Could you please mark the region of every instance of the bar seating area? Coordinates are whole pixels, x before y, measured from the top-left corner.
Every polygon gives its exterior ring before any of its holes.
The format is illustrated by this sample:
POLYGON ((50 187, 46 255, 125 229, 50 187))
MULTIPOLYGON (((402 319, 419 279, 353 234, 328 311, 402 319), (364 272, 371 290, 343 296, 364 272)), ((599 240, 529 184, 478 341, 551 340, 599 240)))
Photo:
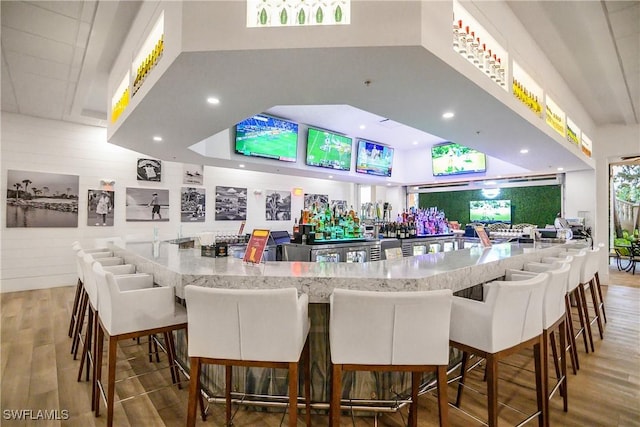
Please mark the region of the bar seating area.
MULTIPOLYGON (((561 252, 556 256, 525 263, 521 269, 507 269, 502 278, 483 284, 482 301, 452 295, 451 290, 388 292, 334 289, 329 298, 329 346, 331 362, 330 403, 325 410, 312 410, 308 296, 294 288, 272 289, 224 289, 186 285, 184 305, 174 302, 174 289, 155 285, 152 275, 141 273, 108 250, 85 251, 77 244, 73 246, 78 262, 78 283, 70 323, 83 347, 78 373, 79 382, 86 364, 87 380, 91 371, 91 408, 99 418, 101 397, 107 402, 106 426, 114 425, 116 371, 119 343, 134 338, 163 334, 168 358, 172 384, 179 390, 181 381, 174 337, 174 331, 186 330, 191 373, 186 415, 186 426, 198 426, 198 406, 202 422, 208 422, 210 405, 204 403, 201 364, 216 364, 225 366, 224 425, 235 424, 232 414, 233 366, 256 366, 288 369, 288 407, 290 427, 297 425, 299 405, 298 390, 300 378, 304 389, 304 418, 306 426, 317 425, 311 420, 324 419, 320 425, 340 426, 351 408, 349 395, 343 393, 344 371, 377 371, 407 373, 411 376, 408 404, 408 426, 417 427, 419 402, 435 391, 439 425, 450 425, 450 411, 467 413, 462 401, 467 379, 475 368, 483 367, 486 390, 486 425, 497 426, 501 408, 498 386, 502 379, 498 368, 502 360, 517 354, 525 358, 533 356, 535 375, 526 389, 535 389, 536 411, 525 418, 524 423, 537 419, 540 426, 551 426, 550 401, 557 390, 562 394, 564 412, 568 412, 567 352, 571 357, 575 376, 578 366, 575 338, 582 334, 586 353, 596 351, 587 325, 598 320, 604 301, 600 299, 596 281, 597 269, 587 265, 600 249, 561 252), (451 348, 461 350, 458 376, 450 366, 451 348), (589 320, 585 293, 591 292, 595 317, 589 320), (435 372, 434 388, 424 388, 424 373, 435 372), (553 389, 549 390, 549 366, 555 371, 556 381, 553 389), (577 333, 573 331, 572 313, 578 314, 580 325, 577 333), (448 399, 447 387, 455 387, 457 391, 454 402, 448 399), (108 348, 106 366, 103 361, 105 336, 108 348), (105 381, 101 371, 106 367, 107 377, 105 381), (554 337, 559 334, 559 348, 554 337)), ((436 417, 423 414, 431 421, 436 417)))

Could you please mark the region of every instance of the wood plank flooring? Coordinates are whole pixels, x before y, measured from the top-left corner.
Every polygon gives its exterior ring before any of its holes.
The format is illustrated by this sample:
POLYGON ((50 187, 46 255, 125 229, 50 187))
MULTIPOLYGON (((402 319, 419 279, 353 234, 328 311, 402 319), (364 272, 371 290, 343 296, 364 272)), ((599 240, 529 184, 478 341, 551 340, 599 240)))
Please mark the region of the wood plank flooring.
MULTIPOLYGON (((104 426, 106 422, 104 407, 100 418, 95 418, 90 410, 90 390, 88 382, 76 382, 79 361, 72 358, 67 331, 74 287, 1 294, 1 342, 0 346, 2 426, 104 426), (30 409, 35 418, 38 410, 58 410, 59 419, 68 411, 68 420, 8 420, 6 411, 30 409)), ((584 346, 578 345, 581 369, 576 377, 569 372, 569 413, 563 413, 561 396, 556 395, 550 403, 550 424, 557 426, 640 426, 640 274, 619 273, 614 266, 610 269, 612 286, 605 287, 608 320, 603 341, 595 337, 596 353, 584 354, 584 346)), ((171 387, 115 405, 115 425, 124 427, 153 426, 183 426, 186 420, 187 390, 171 387)), ((511 358, 500 366, 499 401, 507 406, 500 406, 500 425, 514 425, 535 409, 535 396, 532 355, 525 352, 511 358)), ((480 392, 465 391, 462 407, 467 414, 450 406, 450 425, 455 426, 481 426, 486 418, 486 394, 481 369, 470 374, 468 385, 480 392)), ((396 413, 380 415, 377 420, 370 416, 357 415, 352 419, 346 412, 340 425, 360 427, 376 425, 390 427, 406 426, 406 408, 396 413)), ((161 369, 152 375, 117 384, 117 393, 122 396, 170 383, 168 369, 161 369)), ((241 407, 234 420, 234 426, 257 426, 272 427, 281 425, 282 414, 252 411, 241 407)), ((153 369, 166 366, 166 356, 162 356, 162 363, 149 363, 144 355, 141 360, 128 360, 134 351, 145 354, 147 343, 130 345, 120 350, 119 377, 125 369, 138 370, 149 366, 153 369)), ((419 427, 439 425, 435 395, 428 394, 420 397, 419 427)), ((207 422, 198 421, 198 426, 223 426, 223 405, 212 404, 207 422)), ((313 426, 327 426, 327 415, 313 415, 313 426)), ((450 402, 454 399, 456 387, 450 384, 448 391, 450 402)))

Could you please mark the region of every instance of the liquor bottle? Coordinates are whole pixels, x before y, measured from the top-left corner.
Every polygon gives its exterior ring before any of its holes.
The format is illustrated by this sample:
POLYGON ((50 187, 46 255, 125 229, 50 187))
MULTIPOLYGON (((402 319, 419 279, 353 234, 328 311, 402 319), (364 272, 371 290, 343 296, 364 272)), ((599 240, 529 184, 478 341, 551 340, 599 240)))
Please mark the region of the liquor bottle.
POLYGON ((484 67, 485 73, 489 75, 491 74, 491 69, 492 53, 491 49, 488 49, 485 54, 485 56, 484 61, 485 59, 484 67))
POLYGON ((486 45, 480 43, 480 39, 478 36, 477 40, 478 44, 478 49, 476 57, 476 60, 474 60, 474 63, 476 63, 478 67, 478 68, 483 69, 484 67, 484 60, 486 45))
POLYGON ((465 36, 467 48, 467 59, 472 60, 475 55, 473 52, 473 45, 475 42, 473 32, 470 32, 469 26, 466 26, 466 32, 465 36))
POLYGON ((503 67, 501 62, 501 58, 499 58, 497 59, 498 63, 498 69, 497 67, 498 74, 498 78, 502 86, 505 86, 506 84, 505 78, 506 78, 505 72, 505 68, 503 67))
POLYGON ((459 53, 463 55, 466 55, 468 46, 467 45, 467 34, 469 30, 469 29, 468 25, 464 30, 462 26, 462 22, 460 19, 459 23, 460 27, 459 47, 459 53))
POLYGON ((477 60, 479 44, 475 36, 475 32, 471 32, 471 35, 470 48, 468 51, 467 58, 473 62, 475 64, 479 63, 478 62, 478 58, 477 60))
POLYGON ((500 83, 501 82, 499 70, 500 70, 500 61, 496 54, 494 54, 493 74, 494 76, 493 78, 495 79, 497 83, 500 83))
POLYGON ((496 71, 495 67, 496 61, 496 56, 494 53, 489 59, 489 65, 490 75, 489 73, 490 78, 495 80, 496 78, 496 71))
POLYGON ((460 26, 459 28, 457 20, 456 22, 454 18, 453 27, 453 47, 454 51, 459 52, 460 48, 459 37, 460 26))

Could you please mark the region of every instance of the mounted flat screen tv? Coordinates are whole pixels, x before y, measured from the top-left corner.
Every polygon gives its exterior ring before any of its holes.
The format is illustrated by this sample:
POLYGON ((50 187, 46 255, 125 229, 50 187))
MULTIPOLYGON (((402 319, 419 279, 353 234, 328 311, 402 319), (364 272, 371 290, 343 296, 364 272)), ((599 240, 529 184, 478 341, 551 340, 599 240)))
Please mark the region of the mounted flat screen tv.
POLYGON ((470 206, 470 222, 494 223, 496 222, 511 223, 511 200, 473 200, 469 202, 470 206))
POLYGON ((298 124, 269 116, 258 114, 244 120, 236 125, 235 152, 242 155, 267 158, 290 162, 296 162, 297 154, 298 124))
POLYGON ((329 131, 312 128, 310 127, 308 131, 307 143, 306 164, 310 166, 315 166, 329 168, 338 170, 349 171, 351 166, 352 139, 348 137, 329 131))
POLYGON ((486 158, 485 154, 473 149, 452 142, 435 145, 431 148, 432 156, 432 167, 434 176, 460 175, 461 174, 486 172, 486 158))
POLYGON ((366 174, 390 177, 392 173, 393 156, 394 150, 390 147, 374 142, 362 139, 358 139, 358 148, 356 162, 356 172, 366 174))

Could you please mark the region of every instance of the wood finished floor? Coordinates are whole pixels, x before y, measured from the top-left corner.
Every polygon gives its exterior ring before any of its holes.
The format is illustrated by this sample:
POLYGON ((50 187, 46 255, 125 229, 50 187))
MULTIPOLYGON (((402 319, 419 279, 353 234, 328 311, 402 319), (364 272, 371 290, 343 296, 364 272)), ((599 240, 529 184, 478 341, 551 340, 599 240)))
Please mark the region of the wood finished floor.
MULTIPOLYGON (((89 409, 90 388, 88 382, 76 382, 79 361, 72 359, 67 331, 73 287, 1 294, 1 345, 0 349, 2 426, 104 426, 106 422, 104 413, 96 419, 89 409), (5 411, 23 409, 67 410, 70 418, 64 421, 15 421, 5 419, 5 411)), ((596 353, 586 355, 583 346, 578 345, 581 368, 577 376, 569 374, 569 413, 562 412, 561 396, 555 396, 550 404, 551 424, 557 426, 640 426, 640 274, 619 273, 614 266, 611 270, 611 286, 605 287, 608 322, 604 340, 595 337, 596 353)), ((115 405, 115 425, 124 427, 151 426, 184 426, 186 418, 187 391, 171 387, 115 405)), ((500 425, 515 425, 524 417, 517 411, 528 412, 535 410, 535 394, 531 354, 526 352, 515 356, 500 366, 499 401, 508 405, 500 408, 500 425)), ((470 375, 469 385, 482 393, 465 392, 462 407, 471 417, 451 407, 449 413, 451 426, 481 426, 486 416, 485 385, 482 381, 481 372, 477 370, 470 375)), ((266 414, 240 408, 234 420, 234 426, 280 426, 282 414, 266 414)), ((168 382, 168 370, 161 370, 155 374, 119 384, 116 391, 122 396, 168 382)), ((436 401, 434 396, 428 394, 420 397, 419 427, 438 425, 436 401)), ((398 413, 379 416, 377 422, 379 426, 393 427, 406 425, 406 409, 398 413)), ((197 421, 199 426, 223 426, 224 407, 212 404, 207 422, 197 421)), ((373 417, 356 416, 353 421, 346 413, 340 425, 362 427, 375 425, 373 417)), ((134 361, 122 359, 118 366, 119 372, 130 367, 137 369, 148 363, 143 359, 134 361)), ((144 352, 147 344, 135 345, 119 351, 124 357, 139 349, 144 352)), ((326 426, 329 420, 323 415, 313 415, 313 426, 326 426)), ((448 392, 451 402, 456 388, 450 384, 448 392)), ((167 366, 165 356, 159 366, 167 366)), ((298 425, 304 425, 301 417, 298 425)))

